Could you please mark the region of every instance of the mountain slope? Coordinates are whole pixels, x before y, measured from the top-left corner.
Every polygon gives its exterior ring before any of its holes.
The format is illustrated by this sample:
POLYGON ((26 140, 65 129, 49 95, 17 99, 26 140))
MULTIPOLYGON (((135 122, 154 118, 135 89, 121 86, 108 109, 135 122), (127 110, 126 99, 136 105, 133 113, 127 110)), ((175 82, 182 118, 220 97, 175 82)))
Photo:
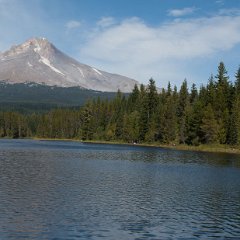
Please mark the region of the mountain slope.
POLYGON ((8 83, 17 83, 34 82, 40 84, 45 84, 51 86, 69 87, 78 86, 82 88, 100 91, 115 92, 119 89, 123 92, 131 92, 135 84, 140 85, 137 81, 120 75, 108 73, 78 62, 60 51, 52 44, 44 38, 33 38, 18 46, 14 46, 9 50, 1 54, 0 55, 0 80, 5 81, 8 83))

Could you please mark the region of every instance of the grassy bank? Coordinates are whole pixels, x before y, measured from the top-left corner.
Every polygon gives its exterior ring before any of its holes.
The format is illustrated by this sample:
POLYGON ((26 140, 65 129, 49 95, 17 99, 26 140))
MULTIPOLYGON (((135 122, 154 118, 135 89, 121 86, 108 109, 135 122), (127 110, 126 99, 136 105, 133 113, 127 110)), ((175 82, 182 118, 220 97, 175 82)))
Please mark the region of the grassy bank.
POLYGON ((240 154, 240 148, 239 146, 235 147, 227 145, 214 144, 210 145, 206 145, 192 146, 184 144, 168 144, 152 143, 148 143, 134 144, 116 141, 84 141, 84 142, 88 143, 92 143, 111 144, 122 144, 138 146, 157 147, 168 148, 177 150, 192 151, 212 152, 229 153, 240 154))
POLYGON ((74 139, 48 138, 32 138, 35 140, 57 141, 73 141, 87 143, 108 144, 117 144, 135 146, 157 147, 167 148, 171 149, 189 151, 213 152, 225 153, 229 153, 240 154, 240 146, 233 146, 217 144, 193 146, 182 144, 170 144, 150 143, 143 143, 137 144, 129 143, 122 141, 109 141, 93 140, 89 140, 83 141, 78 139, 74 139))

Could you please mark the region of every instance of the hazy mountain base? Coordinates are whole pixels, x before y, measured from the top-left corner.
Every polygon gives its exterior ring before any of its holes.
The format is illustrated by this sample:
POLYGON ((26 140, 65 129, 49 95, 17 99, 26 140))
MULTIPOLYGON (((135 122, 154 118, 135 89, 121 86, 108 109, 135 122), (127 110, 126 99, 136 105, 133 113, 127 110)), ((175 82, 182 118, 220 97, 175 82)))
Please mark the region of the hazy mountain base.
POLYGON ((8 84, 4 81, 0 81, 0 111, 17 111, 23 113, 30 113, 34 112, 36 113, 45 112, 53 109, 60 108, 69 108, 73 109, 82 106, 89 100, 100 98, 101 99, 113 99, 117 94, 113 92, 103 92, 91 90, 84 89, 77 87, 71 87, 67 88, 54 86, 54 87, 41 84, 31 83, 8 84))

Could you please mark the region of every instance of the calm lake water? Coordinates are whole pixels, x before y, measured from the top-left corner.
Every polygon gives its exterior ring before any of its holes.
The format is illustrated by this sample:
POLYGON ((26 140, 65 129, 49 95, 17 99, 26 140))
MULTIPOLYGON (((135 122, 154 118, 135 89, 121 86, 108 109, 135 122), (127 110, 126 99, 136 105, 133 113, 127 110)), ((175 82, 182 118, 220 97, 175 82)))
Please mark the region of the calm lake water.
POLYGON ((14 140, 0 140, 0 239, 104 239, 118 240, 126 239, 240 239, 240 155, 189 152, 157 148, 131 146, 87 144, 75 142, 52 141, 14 140))

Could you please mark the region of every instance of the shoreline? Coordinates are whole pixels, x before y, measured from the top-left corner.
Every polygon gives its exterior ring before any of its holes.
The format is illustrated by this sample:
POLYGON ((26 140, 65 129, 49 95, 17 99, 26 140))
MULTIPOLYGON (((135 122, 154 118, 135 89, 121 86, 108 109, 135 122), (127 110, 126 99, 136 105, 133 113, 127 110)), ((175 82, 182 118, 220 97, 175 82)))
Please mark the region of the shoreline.
POLYGON ((205 152, 220 153, 224 153, 239 154, 240 156, 240 148, 238 147, 231 146, 227 145, 214 144, 210 145, 205 145, 193 146, 181 144, 175 144, 177 145, 170 144, 150 143, 139 143, 133 144, 135 143, 129 143, 118 141, 110 141, 90 140, 69 139, 53 138, 30 138, 28 139, 43 141, 60 141, 79 142, 83 143, 102 144, 107 144, 124 145, 133 146, 148 147, 165 148, 174 150, 189 151, 205 152))

